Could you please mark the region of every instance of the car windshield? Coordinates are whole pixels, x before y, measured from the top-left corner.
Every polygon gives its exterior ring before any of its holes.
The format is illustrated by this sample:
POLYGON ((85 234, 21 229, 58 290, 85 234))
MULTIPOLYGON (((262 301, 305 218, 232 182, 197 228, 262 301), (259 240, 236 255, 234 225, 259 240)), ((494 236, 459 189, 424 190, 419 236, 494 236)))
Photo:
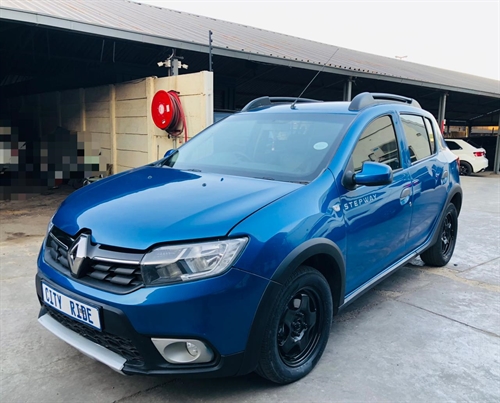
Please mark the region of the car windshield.
POLYGON ((327 166, 334 154, 348 126, 353 119, 353 115, 309 113, 244 113, 233 115, 211 126, 185 144, 163 162, 163 166, 184 170, 218 173, 275 180, 306 183, 317 177, 327 166))

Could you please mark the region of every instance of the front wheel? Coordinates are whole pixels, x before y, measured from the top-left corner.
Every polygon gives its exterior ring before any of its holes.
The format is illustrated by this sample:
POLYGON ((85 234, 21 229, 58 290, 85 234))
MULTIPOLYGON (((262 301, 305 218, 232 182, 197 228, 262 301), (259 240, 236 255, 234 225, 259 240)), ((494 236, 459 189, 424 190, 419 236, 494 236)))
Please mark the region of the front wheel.
POLYGON ((266 328, 257 371, 262 376, 276 383, 285 384, 299 380, 308 374, 315 366, 321 357, 328 341, 332 321, 333 311, 332 297, 329 285, 323 275, 313 268, 306 266, 302 266, 293 274, 283 287, 274 304, 271 308, 273 313, 266 328))
POLYGON ((452 257, 456 243, 458 227, 458 214, 454 205, 450 203, 445 210, 444 219, 441 225, 440 232, 440 236, 435 244, 425 251, 420 255, 421 259, 427 264, 431 266, 441 267, 446 265, 452 257))

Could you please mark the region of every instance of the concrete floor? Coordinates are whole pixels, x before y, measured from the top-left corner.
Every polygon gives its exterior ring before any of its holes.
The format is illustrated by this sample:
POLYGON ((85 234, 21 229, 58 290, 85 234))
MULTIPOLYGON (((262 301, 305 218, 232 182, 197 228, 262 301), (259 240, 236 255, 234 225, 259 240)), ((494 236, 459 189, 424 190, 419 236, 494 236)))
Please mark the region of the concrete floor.
POLYGON ((418 258, 356 301, 342 314, 335 319, 327 349, 317 368, 305 379, 287 386, 274 385, 253 374, 238 378, 207 380, 180 380, 161 378, 125 377, 84 356, 45 330, 37 323, 38 303, 34 290, 35 260, 49 219, 56 206, 64 197, 64 192, 25 201, 0 202, 0 401, 5 402, 183 402, 273 402, 296 401, 329 402, 334 401, 353 402, 368 401, 415 402, 460 401, 491 402, 500 400, 500 176, 486 174, 462 179, 464 191, 464 205, 459 221, 459 237, 454 256, 446 268, 426 268, 418 258))

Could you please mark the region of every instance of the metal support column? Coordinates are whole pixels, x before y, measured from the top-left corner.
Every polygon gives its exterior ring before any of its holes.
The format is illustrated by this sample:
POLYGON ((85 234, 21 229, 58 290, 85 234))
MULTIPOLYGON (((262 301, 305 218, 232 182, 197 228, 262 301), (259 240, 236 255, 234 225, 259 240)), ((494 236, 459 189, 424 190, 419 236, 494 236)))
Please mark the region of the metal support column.
POLYGON ((443 134, 444 134, 444 125, 446 109, 446 99, 448 95, 448 93, 443 93, 440 98, 439 102, 438 121, 439 126, 443 134))
POLYGON ((212 35, 213 33, 210 29, 209 31, 209 71, 211 72, 213 67, 212 56, 212 49, 213 51, 212 42, 213 44, 212 35))
POLYGON ((350 78, 345 82, 344 87, 344 93, 343 100, 346 101, 351 101, 352 95, 352 85, 353 79, 352 77, 348 77, 350 78))
POLYGON ((180 73, 178 73, 179 67, 179 59, 178 59, 175 57, 173 57, 171 61, 172 65, 171 66, 171 74, 172 76, 176 76, 180 73))
POLYGON ((495 174, 499 174, 500 172, 500 114, 499 117, 499 121, 498 126, 499 124, 497 135, 495 153, 493 170, 495 174))

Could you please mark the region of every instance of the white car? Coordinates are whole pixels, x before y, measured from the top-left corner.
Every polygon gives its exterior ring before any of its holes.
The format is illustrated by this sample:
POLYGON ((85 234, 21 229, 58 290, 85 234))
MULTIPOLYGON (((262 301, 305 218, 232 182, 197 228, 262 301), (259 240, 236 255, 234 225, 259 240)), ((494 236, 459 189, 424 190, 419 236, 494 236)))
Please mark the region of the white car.
POLYGON ((468 140, 458 139, 445 139, 446 143, 452 152, 460 158, 460 175, 467 175, 484 171, 488 166, 488 160, 485 156, 486 152, 484 148, 479 148, 468 140))

